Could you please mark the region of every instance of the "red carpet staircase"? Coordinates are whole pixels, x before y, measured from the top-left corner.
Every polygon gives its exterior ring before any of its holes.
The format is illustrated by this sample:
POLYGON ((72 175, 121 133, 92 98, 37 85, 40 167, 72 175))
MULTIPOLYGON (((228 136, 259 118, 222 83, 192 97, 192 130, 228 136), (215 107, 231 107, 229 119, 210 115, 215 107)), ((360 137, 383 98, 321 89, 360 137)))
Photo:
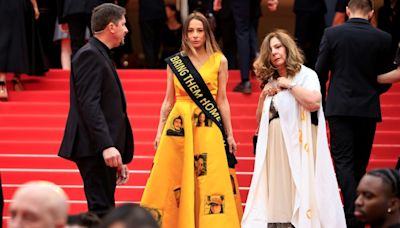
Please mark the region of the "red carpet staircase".
MULTIPOLYGON (((58 70, 52 70, 43 78, 23 77, 26 91, 20 92, 9 91, 9 102, 0 103, 0 170, 2 178, 5 200, 4 217, 7 221, 8 208, 13 192, 23 183, 33 180, 47 180, 58 184, 68 193, 71 213, 83 212, 87 209, 81 179, 74 163, 57 157, 58 148, 62 137, 69 105, 69 72, 58 70)), ((135 156, 133 162, 129 165, 131 176, 128 184, 117 188, 116 197, 117 203, 130 202, 139 202, 144 187, 146 182, 155 152, 152 145, 158 122, 160 106, 164 96, 166 75, 164 70, 119 70, 128 103, 128 110, 135 136, 135 156)), ((232 115, 233 128, 238 147, 237 155, 239 162, 237 168, 239 184, 243 202, 246 200, 252 174, 254 159, 251 142, 253 133, 256 128, 255 113, 259 92, 248 95, 237 93, 228 92, 232 115)), ((400 153, 400 85, 395 85, 389 92, 382 96, 383 122, 378 127, 369 168, 384 167, 393 167, 400 153)), ((228 86, 228 91, 232 91, 233 87, 241 80, 238 71, 231 71, 228 86)), ((253 82, 253 88, 257 88, 259 83, 253 82)))

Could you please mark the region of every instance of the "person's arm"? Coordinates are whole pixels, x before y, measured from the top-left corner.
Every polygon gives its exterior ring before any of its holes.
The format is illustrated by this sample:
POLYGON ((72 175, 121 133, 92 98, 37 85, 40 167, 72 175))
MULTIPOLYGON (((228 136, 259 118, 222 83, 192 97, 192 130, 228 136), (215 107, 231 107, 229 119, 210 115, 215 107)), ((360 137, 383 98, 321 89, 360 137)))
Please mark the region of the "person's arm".
POLYGON ((280 89, 278 87, 275 81, 273 82, 275 83, 269 82, 264 86, 264 87, 260 93, 257 108, 256 113, 256 117, 257 123, 260 123, 262 115, 263 107, 265 99, 268 96, 273 96, 278 93, 280 89))
POLYGON ((224 126, 226 133, 230 151, 231 153, 235 153, 237 148, 236 143, 234 139, 233 134, 231 122, 231 115, 229 103, 227 97, 226 90, 226 86, 228 78, 228 63, 227 59, 223 56, 222 57, 221 62, 218 74, 218 91, 216 99, 217 104, 219 109, 221 113, 224 126))
POLYGON ((259 125, 261 120, 262 115, 263 107, 265 99, 267 96, 267 92, 266 94, 267 88, 267 84, 261 92, 259 96, 259 97, 256 113, 256 120, 259 125))
POLYGON ((40 14, 39 9, 37 3, 37 1, 35 0, 31 0, 31 3, 33 7, 34 12, 34 16, 36 20, 38 19, 40 14))
POLYGON ((320 91, 312 90, 307 89, 299 85, 296 85, 292 87, 292 81, 289 79, 284 77, 280 77, 276 80, 278 81, 278 86, 283 89, 289 89, 292 94, 299 103, 306 109, 311 112, 313 112, 319 110, 320 106, 321 99, 321 95, 320 91))
POLYGON ((166 93, 161 107, 159 123, 158 125, 156 137, 154 142, 154 146, 156 149, 160 141, 161 135, 165 125, 167 119, 173 107, 174 103, 174 92, 175 94, 173 80, 174 75, 172 71, 168 65, 167 67, 167 84, 166 93))
POLYGON ((336 26, 344 23, 346 18, 346 12, 347 0, 337 0, 337 2, 335 10, 336 11, 332 22, 332 26, 336 26))
POLYGON ((319 54, 316 62, 315 69, 316 72, 318 76, 320 82, 320 86, 322 105, 325 106, 326 88, 326 84, 328 80, 329 76, 329 72, 331 68, 332 61, 331 56, 330 49, 327 36, 327 30, 325 30, 324 34, 321 40, 319 51, 319 54))
POLYGON ((343 12, 336 12, 333 19, 332 24, 332 26, 337 26, 343 24, 345 22, 346 14, 343 12))
POLYGON ((386 84, 395 83, 400 81, 400 65, 398 68, 386 73, 379 75, 377 78, 378 83, 382 84, 386 84))

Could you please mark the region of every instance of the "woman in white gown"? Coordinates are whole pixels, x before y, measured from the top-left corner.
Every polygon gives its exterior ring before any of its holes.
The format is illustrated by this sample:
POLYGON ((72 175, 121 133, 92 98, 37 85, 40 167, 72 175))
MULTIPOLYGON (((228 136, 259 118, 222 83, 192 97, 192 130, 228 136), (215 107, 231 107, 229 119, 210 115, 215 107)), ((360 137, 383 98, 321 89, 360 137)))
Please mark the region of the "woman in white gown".
POLYGON ((242 228, 293 227, 299 228, 308 227, 328 227, 337 228, 346 227, 342 204, 327 141, 325 121, 321 105, 320 83, 315 72, 303 65, 303 56, 292 37, 284 30, 276 30, 266 36, 262 44, 259 56, 254 64, 255 72, 262 85, 256 116, 259 123, 259 130, 254 172, 242 222, 242 228))

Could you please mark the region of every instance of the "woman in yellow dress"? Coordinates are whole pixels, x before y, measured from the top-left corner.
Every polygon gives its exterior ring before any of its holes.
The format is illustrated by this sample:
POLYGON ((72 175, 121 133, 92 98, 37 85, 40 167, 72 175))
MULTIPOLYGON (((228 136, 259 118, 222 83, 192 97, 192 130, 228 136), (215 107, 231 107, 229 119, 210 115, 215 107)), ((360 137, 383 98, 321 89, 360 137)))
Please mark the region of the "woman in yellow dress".
MULTIPOLYGON (((197 126, 197 121, 202 121, 201 110, 185 91, 183 87, 169 66, 167 66, 167 85, 166 94, 161 109, 159 125, 155 141, 156 153, 152 170, 142 197, 141 205, 151 211, 157 219, 162 228, 217 228, 224 227, 239 228, 242 211, 238 188, 234 170, 229 168, 222 132, 215 122, 210 121, 208 125, 197 126), (181 125, 178 130, 176 122, 179 118, 181 125), (180 134, 172 134, 172 132, 180 132, 180 134)), ((229 104, 226 94, 226 87, 228 76, 227 60, 220 51, 206 18, 201 13, 194 13, 189 16, 183 28, 182 49, 181 54, 187 56, 204 81, 216 102, 220 112, 230 153, 236 153, 236 145, 232 130, 229 104)))

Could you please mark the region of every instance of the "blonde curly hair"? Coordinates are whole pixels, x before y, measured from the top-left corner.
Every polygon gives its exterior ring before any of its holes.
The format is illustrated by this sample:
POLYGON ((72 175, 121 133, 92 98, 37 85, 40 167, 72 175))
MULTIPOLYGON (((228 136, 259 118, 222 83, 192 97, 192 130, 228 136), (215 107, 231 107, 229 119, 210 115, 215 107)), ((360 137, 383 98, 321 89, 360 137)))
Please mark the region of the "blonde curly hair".
POLYGON ((304 56, 301 49, 296 45, 296 43, 292 37, 286 30, 278 29, 268 34, 264 39, 261 45, 259 55, 253 64, 253 68, 256 75, 257 79, 261 81, 261 88, 271 80, 280 77, 276 67, 271 63, 272 50, 270 44, 271 39, 275 37, 280 41, 285 48, 287 56, 285 64, 288 76, 293 76, 301 70, 301 66, 304 62, 304 56))

